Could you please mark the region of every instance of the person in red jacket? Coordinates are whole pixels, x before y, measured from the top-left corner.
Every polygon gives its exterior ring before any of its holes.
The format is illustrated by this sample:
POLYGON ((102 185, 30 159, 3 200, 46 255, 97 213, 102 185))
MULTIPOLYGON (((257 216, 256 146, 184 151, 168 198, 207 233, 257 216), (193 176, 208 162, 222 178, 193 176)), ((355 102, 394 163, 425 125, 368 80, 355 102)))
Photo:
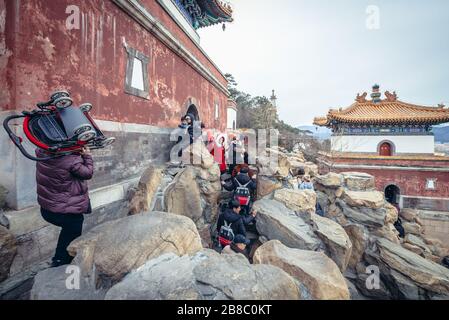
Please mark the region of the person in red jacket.
POLYGON ((209 151, 214 158, 215 162, 219 164, 219 166, 221 174, 222 174, 226 173, 227 169, 226 158, 225 139, 223 136, 218 139, 218 144, 212 136, 209 142, 210 142, 208 146, 209 151))
MULTIPOLYGON (((51 267, 56 267, 61 265, 70 264, 73 259, 67 252, 67 248, 72 241, 79 237, 82 233, 84 218, 83 214, 91 213, 91 206, 88 191, 87 181, 92 178, 94 170, 92 157, 88 148, 85 148, 82 152, 58 157, 47 161, 37 162, 36 169, 37 197, 43 219, 52 224, 61 228, 54 257, 52 259, 51 267)), ((46 156, 45 150, 37 149, 36 153, 38 157, 42 157, 46 156)))

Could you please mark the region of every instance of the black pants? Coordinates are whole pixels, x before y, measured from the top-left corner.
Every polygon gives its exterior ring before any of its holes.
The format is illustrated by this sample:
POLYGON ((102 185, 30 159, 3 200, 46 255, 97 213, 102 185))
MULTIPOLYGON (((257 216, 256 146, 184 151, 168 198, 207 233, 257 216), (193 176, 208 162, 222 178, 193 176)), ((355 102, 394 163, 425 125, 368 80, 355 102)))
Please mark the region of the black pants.
POLYGON ((70 264, 73 259, 67 252, 67 248, 72 241, 81 236, 84 219, 84 216, 81 214, 66 214, 54 213, 47 210, 41 208, 41 214, 45 221, 49 222, 49 223, 62 228, 59 236, 55 254, 53 258, 53 261, 61 260, 64 263, 70 264))

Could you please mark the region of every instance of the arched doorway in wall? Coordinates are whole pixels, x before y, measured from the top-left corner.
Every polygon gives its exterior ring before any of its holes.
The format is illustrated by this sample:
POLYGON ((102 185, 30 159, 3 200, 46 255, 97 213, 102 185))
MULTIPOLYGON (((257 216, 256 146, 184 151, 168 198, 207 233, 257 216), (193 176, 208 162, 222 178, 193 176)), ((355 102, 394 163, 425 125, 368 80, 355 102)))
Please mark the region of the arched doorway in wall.
POLYGON ((197 107, 193 104, 191 104, 188 109, 186 113, 187 114, 192 114, 194 116, 194 120, 196 121, 200 121, 200 117, 197 107))
POLYGON ((389 156, 393 156, 393 155, 395 151, 395 147, 393 143, 389 141, 384 141, 380 143, 378 147, 378 153, 380 156, 384 156, 388 157, 389 156))
POLYGON ((389 203, 394 204, 399 204, 400 198, 400 188, 397 186, 393 184, 389 185, 385 188, 385 198, 389 203))

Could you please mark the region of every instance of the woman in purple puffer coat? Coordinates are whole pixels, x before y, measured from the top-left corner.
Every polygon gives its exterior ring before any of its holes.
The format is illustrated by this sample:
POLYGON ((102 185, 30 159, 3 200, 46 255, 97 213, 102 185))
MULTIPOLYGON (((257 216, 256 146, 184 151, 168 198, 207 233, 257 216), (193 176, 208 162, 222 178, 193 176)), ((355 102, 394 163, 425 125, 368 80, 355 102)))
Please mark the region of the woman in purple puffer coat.
MULTIPOLYGON (((82 228, 84 220, 83 214, 91 213, 91 208, 88 190, 87 180, 91 179, 93 175, 93 161, 88 148, 86 148, 80 153, 76 153, 37 163, 37 168, 36 173, 38 202, 41 207, 41 213, 43 218, 48 222, 54 225, 62 228, 59 236, 55 254, 52 260, 52 267, 56 267, 61 265, 70 264, 73 259, 67 252, 67 247, 71 242, 82 234, 82 228)), ((45 157, 45 151, 37 148, 36 153, 38 157, 45 157)))

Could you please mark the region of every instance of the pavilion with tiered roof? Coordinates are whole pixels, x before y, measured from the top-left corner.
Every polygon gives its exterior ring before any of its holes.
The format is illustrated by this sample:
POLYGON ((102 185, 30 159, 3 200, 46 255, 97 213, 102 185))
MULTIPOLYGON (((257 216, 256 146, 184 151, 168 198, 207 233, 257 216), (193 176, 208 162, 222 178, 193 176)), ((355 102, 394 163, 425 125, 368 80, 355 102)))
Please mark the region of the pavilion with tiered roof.
POLYGON ((401 101, 395 92, 386 91, 383 98, 378 85, 374 85, 371 95, 371 99, 367 99, 368 93, 358 94, 353 104, 346 108, 330 109, 326 117, 319 117, 314 120, 315 125, 327 127, 332 130, 331 145, 331 151, 322 154, 319 160, 322 173, 330 171, 356 171, 369 173, 376 177, 376 186, 381 191, 385 191, 387 196, 394 202, 399 202, 406 207, 418 207, 434 210, 449 211, 449 157, 435 153, 435 144, 432 126, 449 122, 449 109, 442 105, 432 107, 418 105, 401 101))

